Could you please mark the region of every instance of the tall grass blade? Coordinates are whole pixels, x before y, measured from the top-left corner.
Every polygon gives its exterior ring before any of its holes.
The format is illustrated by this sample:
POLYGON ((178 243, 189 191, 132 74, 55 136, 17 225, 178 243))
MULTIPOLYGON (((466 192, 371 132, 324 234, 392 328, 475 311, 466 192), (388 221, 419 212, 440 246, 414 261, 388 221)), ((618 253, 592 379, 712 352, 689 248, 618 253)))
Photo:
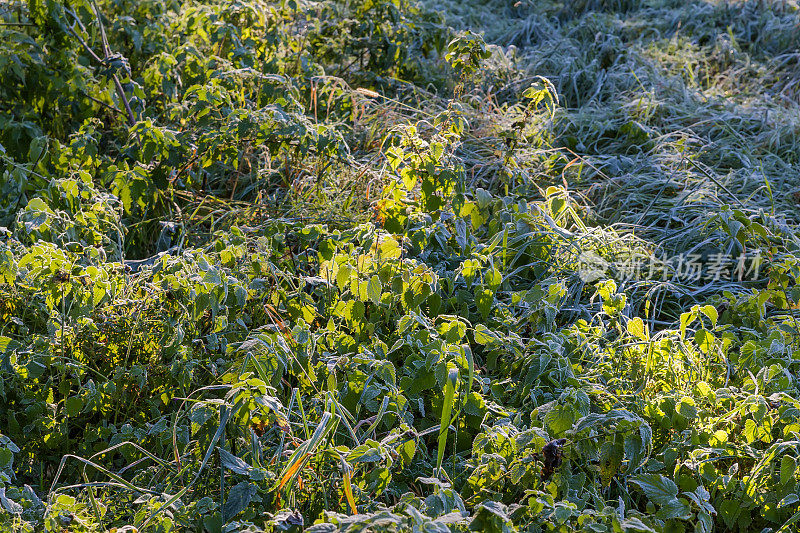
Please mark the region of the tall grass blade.
POLYGON ((451 369, 448 374, 444 390, 444 395, 438 439, 438 443, 436 467, 434 473, 434 477, 438 477, 441 473, 441 467, 443 462, 446 446, 448 429, 451 421, 451 415, 453 407, 457 385, 458 377, 458 369, 451 369))

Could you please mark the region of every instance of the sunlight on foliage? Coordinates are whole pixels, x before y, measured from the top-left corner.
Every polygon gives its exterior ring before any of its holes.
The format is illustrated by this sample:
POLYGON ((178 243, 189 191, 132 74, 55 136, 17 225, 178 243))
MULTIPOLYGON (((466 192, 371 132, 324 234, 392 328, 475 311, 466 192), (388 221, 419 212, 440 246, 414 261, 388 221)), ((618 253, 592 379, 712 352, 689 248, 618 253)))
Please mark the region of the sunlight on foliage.
POLYGON ((8 0, 0 4, 0 425, 0 529, 4 531, 114 532, 553 531, 628 532, 795 531, 800 525, 800 270, 798 121, 800 12, 792 1, 466 0, 237 1, 8 0))

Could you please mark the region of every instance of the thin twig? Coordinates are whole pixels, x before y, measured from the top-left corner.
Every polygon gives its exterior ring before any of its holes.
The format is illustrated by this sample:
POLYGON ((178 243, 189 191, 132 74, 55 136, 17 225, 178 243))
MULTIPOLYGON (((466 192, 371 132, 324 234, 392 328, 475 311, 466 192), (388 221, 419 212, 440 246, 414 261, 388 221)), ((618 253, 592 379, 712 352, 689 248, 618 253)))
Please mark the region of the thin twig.
MULTIPOLYGON (((101 32, 101 37, 104 55, 107 61, 110 57, 110 49, 99 9, 95 0, 92 0, 92 4, 101 32)), ((132 125, 136 122, 128 100, 117 76, 113 74, 113 79, 118 93, 123 102, 128 116, 129 124, 132 125)))
POLYGON ((109 104, 98 99, 83 91, 81 91, 83 95, 98 104, 104 107, 110 111, 112 111, 118 114, 125 115, 125 111, 119 109, 109 104))
MULTIPOLYGON (((129 126, 133 126, 136 121, 131 109, 123 88, 116 74, 112 74, 112 78, 118 95, 125 105, 129 126)), ((97 55, 79 34, 75 31, 73 27, 68 26, 69 31, 79 42, 91 57, 97 62, 102 65, 105 65, 105 61, 97 55)), ((77 15, 69 9, 64 10, 71 15, 79 26, 85 30, 83 25, 77 15)), ((109 57, 106 53, 106 59, 109 57)))

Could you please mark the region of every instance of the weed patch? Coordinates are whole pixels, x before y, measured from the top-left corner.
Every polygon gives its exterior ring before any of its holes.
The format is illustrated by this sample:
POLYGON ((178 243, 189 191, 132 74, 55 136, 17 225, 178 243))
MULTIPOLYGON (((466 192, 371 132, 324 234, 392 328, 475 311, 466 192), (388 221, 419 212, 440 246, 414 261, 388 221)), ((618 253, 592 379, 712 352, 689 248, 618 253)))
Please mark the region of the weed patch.
POLYGON ((799 246, 797 209, 800 182, 797 56, 800 14, 795 1, 442 1, 383 0, 263 1, 8 1, 0 5, 0 413, 0 525, 4 531, 244 531, 565 531, 630 532, 793 531, 800 520, 799 246))

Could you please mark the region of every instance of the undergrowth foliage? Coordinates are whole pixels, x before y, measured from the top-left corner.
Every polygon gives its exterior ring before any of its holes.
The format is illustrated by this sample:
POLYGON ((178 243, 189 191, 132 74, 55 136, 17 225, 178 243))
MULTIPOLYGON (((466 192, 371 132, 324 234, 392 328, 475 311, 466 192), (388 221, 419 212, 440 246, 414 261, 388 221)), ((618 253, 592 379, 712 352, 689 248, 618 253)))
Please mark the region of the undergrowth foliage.
POLYGON ((800 417, 798 179, 798 9, 795 3, 735 1, 421 2, 409 0, 296 1, 10 0, 0 4, 0 491, 0 526, 4 531, 225 532, 290 531, 560 531, 631 532, 794 531, 800 523, 800 417), (690 278, 676 259, 736 261, 690 278))

